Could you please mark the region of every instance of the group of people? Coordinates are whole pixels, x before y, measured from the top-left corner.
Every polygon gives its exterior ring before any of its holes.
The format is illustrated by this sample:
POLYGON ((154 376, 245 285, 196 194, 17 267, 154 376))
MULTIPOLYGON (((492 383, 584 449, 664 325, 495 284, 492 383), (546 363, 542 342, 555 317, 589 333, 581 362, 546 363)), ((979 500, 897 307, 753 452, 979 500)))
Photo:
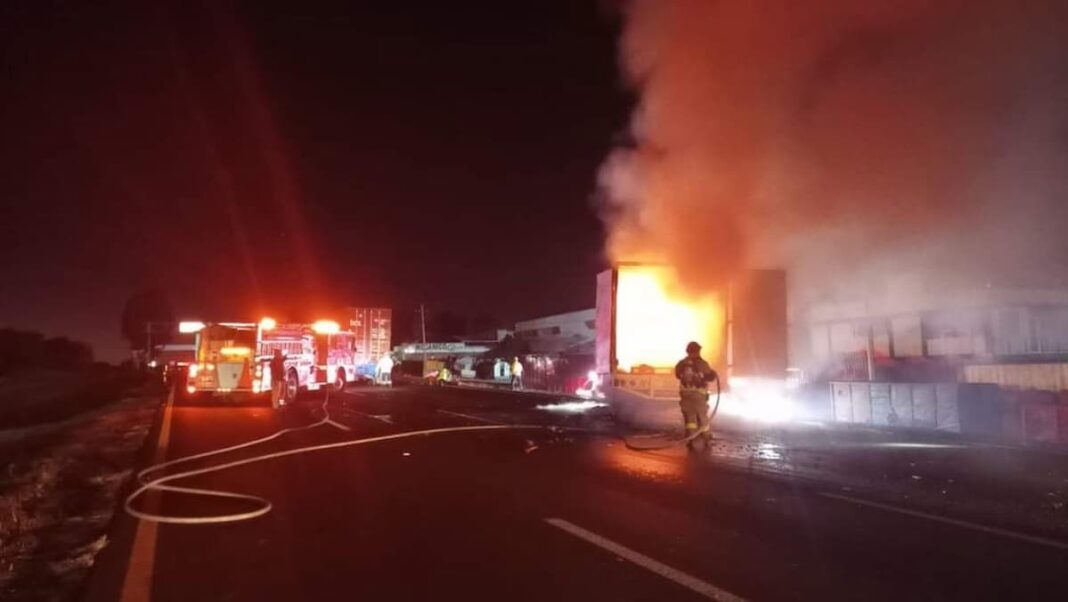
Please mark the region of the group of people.
MULTIPOLYGON (((680 408, 689 445, 691 449, 710 446, 711 436, 709 425, 709 385, 718 381, 718 374, 700 355, 702 347, 696 342, 690 342, 686 347, 686 356, 676 364, 675 374, 680 386, 680 408)), ((279 408, 285 400, 286 371, 285 358, 281 350, 276 349, 269 363, 271 378, 271 393, 272 407, 279 408)), ((394 361, 390 352, 380 358, 375 369, 375 384, 391 386, 394 361)), ((523 363, 515 356, 510 364, 511 386, 512 390, 523 390, 523 363)))
MULTIPOLYGON (((286 402, 286 385, 287 375, 285 354, 280 349, 276 349, 268 364, 271 382, 271 402, 274 409, 280 408, 286 402)), ((375 384, 388 386, 392 385, 392 372, 394 365, 394 361, 390 353, 385 353, 376 364, 374 380, 375 384)))
MULTIPOLYGON (((395 361, 390 353, 386 353, 380 358, 375 367, 375 374, 374 381, 376 385, 392 386, 392 372, 395 365, 395 361)), ((512 361, 509 365, 510 373, 510 382, 512 390, 523 390, 523 374, 524 368, 522 363, 518 357, 514 357, 512 361)), ((452 379, 452 373, 447 366, 438 371, 436 381, 447 381, 451 383, 452 379)))

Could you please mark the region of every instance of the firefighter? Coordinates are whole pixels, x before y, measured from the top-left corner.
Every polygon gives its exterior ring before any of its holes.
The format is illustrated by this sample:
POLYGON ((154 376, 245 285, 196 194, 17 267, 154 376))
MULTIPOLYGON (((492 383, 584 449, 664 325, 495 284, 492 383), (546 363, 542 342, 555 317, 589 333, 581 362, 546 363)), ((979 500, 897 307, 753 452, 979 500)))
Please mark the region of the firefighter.
POLYGON ((512 374, 511 385, 513 390, 523 390, 523 372, 524 368, 518 357, 514 357, 511 366, 511 376, 512 374))
POLYGON ((271 375, 271 396, 272 408, 279 409, 282 403, 283 393, 285 386, 285 359, 280 349, 275 349, 273 356, 269 364, 271 375))
POLYGON ((700 440, 700 444, 706 448, 710 445, 711 435, 708 422, 708 402, 709 398, 708 385, 718 380, 718 375, 700 355, 701 347, 697 342, 690 342, 686 347, 686 357, 676 364, 675 374, 680 384, 680 406, 683 416, 687 438, 700 434, 686 444, 690 449, 694 449, 696 441, 700 440))

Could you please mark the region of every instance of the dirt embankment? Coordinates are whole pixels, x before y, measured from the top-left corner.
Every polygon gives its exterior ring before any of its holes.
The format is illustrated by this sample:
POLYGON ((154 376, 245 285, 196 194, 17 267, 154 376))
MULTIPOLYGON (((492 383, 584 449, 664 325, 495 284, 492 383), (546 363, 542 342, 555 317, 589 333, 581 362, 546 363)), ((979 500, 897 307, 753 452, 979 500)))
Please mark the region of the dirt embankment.
POLYGON ((78 598, 84 580, 98 552, 108 543, 107 531, 117 504, 117 497, 133 471, 159 406, 160 394, 141 389, 121 399, 63 422, 0 431, 0 465, 5 467, 0 475, 0 600, 65 600, 78 598))

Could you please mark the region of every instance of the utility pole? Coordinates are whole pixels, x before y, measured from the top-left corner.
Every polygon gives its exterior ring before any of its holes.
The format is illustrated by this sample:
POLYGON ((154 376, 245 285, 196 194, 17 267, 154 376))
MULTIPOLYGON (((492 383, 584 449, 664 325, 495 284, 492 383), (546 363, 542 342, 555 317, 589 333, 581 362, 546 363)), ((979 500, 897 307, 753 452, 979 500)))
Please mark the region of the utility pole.
POLYGON ((865 299, 865 320, 867 321, 866 336, 866 347, 865 351, 866 357, 866 365, 868 381, 873 383, 874 379, 874 363, 873 359, 874 351, 874 322, 867 297, 865 299))
POLYGON ((874 338, 873 325, 871 319, 869 318, 866 341, 867 376, 869 382, 874 382, 874 364, 873 360, 874 350, 874 338))
POLYGON ((426 332, 425 311, 425 305, 421 303, 420 308, 421 321, 422 341, 425 346, 427 342, 426 332))
POLYGON ((145 328, 146 346, 145 348, 144 361, 146 368, 149 362, 153 360, 153 336, 155 327, 162 327, 163 341, 166 341, 166 337, 168 330, 174 327, 174 322, 152 321, 145 321, 145 328))
POLYGON ((153 322, 150 321, 145 323, 146 331, 146 339, 145 362, 146 367, 151 360, 152 350, 152 330, 153 322))
POLYGON ((422 363, 421 374, 425 376, 426 370, 427 341, 426 334, 425 311, 425 306, 422 302, 420 305, 421 326, 423 347, 422 358, 422 363))

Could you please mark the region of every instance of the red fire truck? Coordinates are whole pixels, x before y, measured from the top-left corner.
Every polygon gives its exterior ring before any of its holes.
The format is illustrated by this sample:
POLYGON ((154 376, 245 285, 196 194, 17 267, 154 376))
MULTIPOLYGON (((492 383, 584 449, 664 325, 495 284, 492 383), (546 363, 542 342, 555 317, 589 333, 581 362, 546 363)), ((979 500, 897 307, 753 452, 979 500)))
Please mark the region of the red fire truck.
POLYGON ((179 325, 182 332, 196 332, 196 359, 189 369, 186 391, 190 394, 252 394, 269 393, 271 386, 270 361, 277 349, 284 354, 286 368, 283 403, 293 402, 301 389, 316 390, 328 385, 339 391, 355 375, 354 336, 349 332, 342 332, 336 322, 323 320, 310 324, 277 324, 273 319, 265 318, 258 323, 216 323, 184 322, 179 325))

